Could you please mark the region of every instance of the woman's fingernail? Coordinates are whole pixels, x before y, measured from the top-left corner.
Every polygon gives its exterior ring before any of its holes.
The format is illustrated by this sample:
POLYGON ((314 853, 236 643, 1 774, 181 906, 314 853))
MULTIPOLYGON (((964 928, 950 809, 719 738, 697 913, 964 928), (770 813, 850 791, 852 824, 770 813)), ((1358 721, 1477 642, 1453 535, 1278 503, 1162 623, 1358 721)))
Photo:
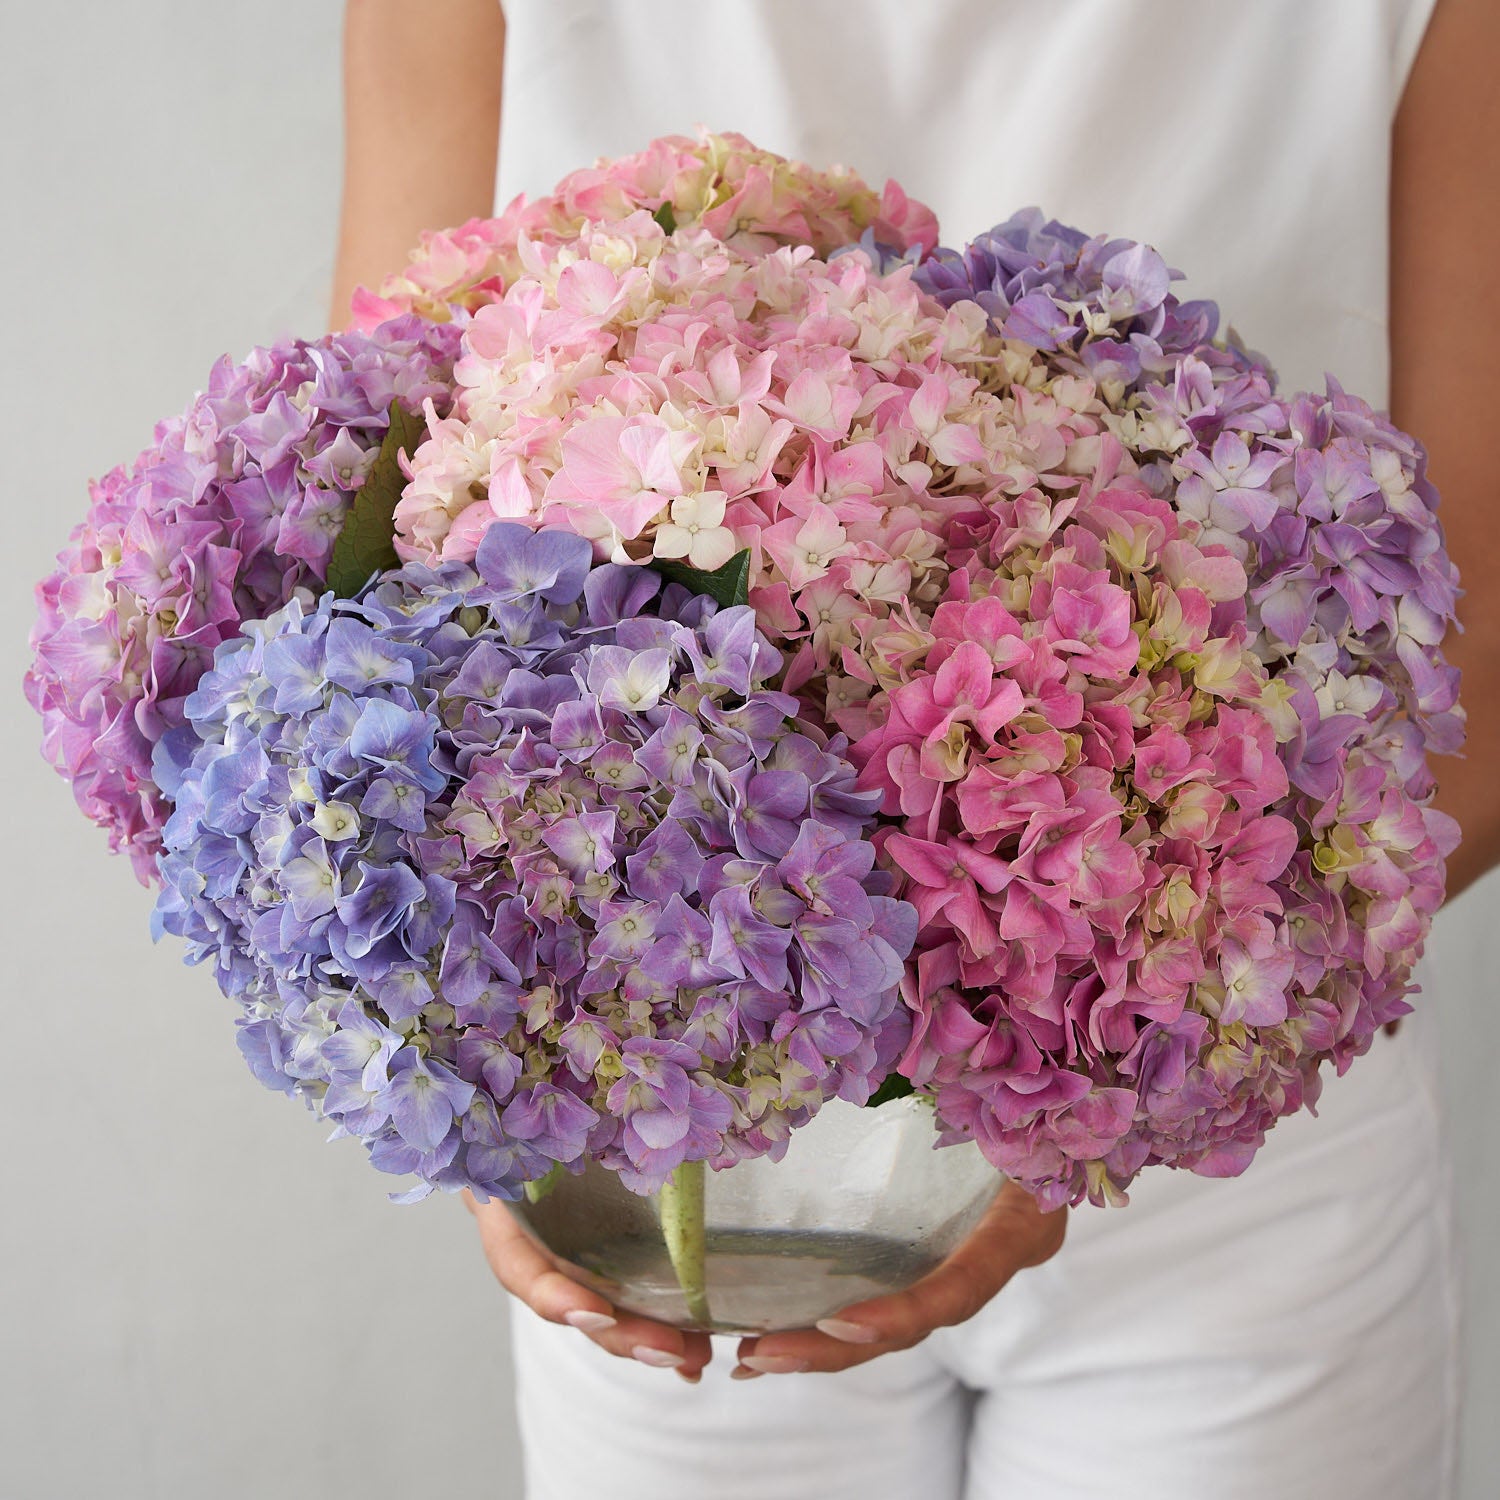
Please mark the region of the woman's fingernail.
POLYGON ((685 1362, 682 1356, 648 1346, 640 1345, 632 1347, 632 1356, 638 1361, 652 1367, 676 1369, 685 1362))
POLYGON ((587 1334, 597 1333, 617 1325, 617 1319, 607 1314, 586 1310, 575 1310, 564 1315, 564 1321, 571 1326, 587 1334))
POLYGON ((788 1356, 775 1356, 750 1355, 742 1357, 741 1364, 758 1373, 769 1374, 786 1374, 803 1372, 809 1369, 809 1361, 788 1356))
POLYGON ((833 1338, 843 1342, 859 1344, 866 1344, 876 1341, 879 1337, 879 1332, 870 1326, 834 1318, 826 1318, 815 1323, 818 1330, 833 1338))
POLYGON ((757 1378, 764 1372, 749 1368, 741 1364, 730 1371, 731 1379, 738 1380, 747 1380, 757 1378))
POLYGON ((676 1373, 680 1379, 692 1385, 698 1384, 702 1378, 702 1370, 690 1370, 677 1369, 673 1372, 676 1373))

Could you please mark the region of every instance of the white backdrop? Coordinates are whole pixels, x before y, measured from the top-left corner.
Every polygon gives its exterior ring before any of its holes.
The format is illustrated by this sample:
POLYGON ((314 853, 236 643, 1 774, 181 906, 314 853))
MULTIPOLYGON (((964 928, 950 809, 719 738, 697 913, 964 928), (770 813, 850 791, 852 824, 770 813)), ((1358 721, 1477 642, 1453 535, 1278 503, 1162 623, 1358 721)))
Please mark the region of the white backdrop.
MULTIPOLYGON (((322 326, 333 250, 339 165, 338 0, 261 0, 253 6, 149 0, 128 4, 0 0, 0 203, 4 203, 3 501, 15 576, 3 598, 4 860, 0 867, 6 982, 0 1137, 13 1143, 0 1228, 0 1495, 9 1500, 264 1500, 285 1494, 395 1497, 415 1491, 520 1500, 503 1302, 478 1254, 467 1215, 450 1199, 397 1209, 351 1142, 323 1148, 320 1126, 251 1079, 232 1042, 228 1011, 207 975, 182 968, 171 940, 154 949, 145 933, 149 899, 36 753, 37 726, 20 695, 30 590, 83 507, 85 480, 140 449, 156 420, 191 397, 218 354, 322 326)), ((1459 1037, 1490 1035, 1500 954, 1500 879, 1493 878, 1444 915, 1436 945, 1469 1278, 1469 1383, 1463 1500, 1491 1500, 1500 1463, 1500 1294, 1488 1272, 1500 1221, 1495 1125, 1481 1088, 1495 1051, 1459 1037)))

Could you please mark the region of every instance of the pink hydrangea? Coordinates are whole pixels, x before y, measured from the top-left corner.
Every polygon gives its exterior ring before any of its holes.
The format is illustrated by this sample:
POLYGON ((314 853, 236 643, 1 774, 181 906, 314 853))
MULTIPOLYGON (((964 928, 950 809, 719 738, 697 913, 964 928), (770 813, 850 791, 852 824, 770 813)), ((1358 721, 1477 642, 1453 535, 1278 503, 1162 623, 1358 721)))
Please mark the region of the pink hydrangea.
POLYGON ((752 603, 794 656, 784 684, 825 709, 830 675, 843 693, 842 654, 864 651, 896 609, 933 609, 944 588, 943 530, 957 514, 981 520, 986 495, 1030 486, 1074 437, 1099 432, 1097 419, 1049 404, 1044 437, 1035 401, 1002 399, 986 389, 975 341, 983 314, 974 306, 946 313, 916 290, 908 268, 880 276, 863 252, 823 261, 803 247, 752 255, 697 228, 668 234, 643 211, 626 220, 587 226, 568 246, 530 246, 523 275, 471 317, 455 372, 459 393, 451 416, 432 415, 396 515, 398 552, 411 561, 467 560, 498 520, 564 528, 591 539, 599 557, 621 563, 671 560, 710 572, 747 548, 752 603))
MULTIPOLYGON (((1119 1200, 1142 1167, 1160 1162, 1215 1176, 1243 1171, 1277 1118, 1316 1100, 1324 1061, 1342 1071, 1407 1004, 1412 969, 1443 893, 1443 863, 1458 829, 1433 807, 1428 751, 1456 750, 1463 734, 1454 673, 1440 653, 1457 594, 1419 447, 1342 389, 1281 399, 1257 362, 1187 342, 1217 315, 1161 310, 1167 280, 1139 250, 1022 218, 970 255, 992 323, 980 354, 1013 350, 1019 330, 1047 329, 1047 346, 1012 394, 1051 470, 1037 485, 949 521, 942 549, 952 572, 935 611, 901 607, 843 664, 866 692, 838 721, 859 736, 851 753, 893 822, 881 852, 923 922, 906 987, 918 1024, 902 1068, 934 1097, 949 1139, 969 1138, 1046 1203, 1119 1200), (1059 393, 1095 419, 1093 434, 1061 431, 1059 393), (1150 296, 1118 300, 1124 280, 1150 296)), ((944 301, 956 311, 966 299, 945 282, 944 301)))
POLYGON ((659 138, 635 155, 599 163, 566 176, 553 193, 532 202, 517 197, 497 218, 471 220, 454 229, 426 234, 405 269, 388 277, 376 293, 361 288, 354 301, 355 326, 366 328, 409 310, 441 322, 456 308, 474 309, 499 296, 525 271, 527 243, 566 245, 589 223, 621 221, 642 210, 673 226, 697 225, 747 254, 759 254, 782 245, 806 245, 823 255, 870 234, 874 240, 897 251, 930 251, 937 242, 937 221, 929 208, 911 198, 892 180, 879 195, 847 168, 816 169, 758 148, 740 135, 703 133, 697 140, 679 136, 659 138))

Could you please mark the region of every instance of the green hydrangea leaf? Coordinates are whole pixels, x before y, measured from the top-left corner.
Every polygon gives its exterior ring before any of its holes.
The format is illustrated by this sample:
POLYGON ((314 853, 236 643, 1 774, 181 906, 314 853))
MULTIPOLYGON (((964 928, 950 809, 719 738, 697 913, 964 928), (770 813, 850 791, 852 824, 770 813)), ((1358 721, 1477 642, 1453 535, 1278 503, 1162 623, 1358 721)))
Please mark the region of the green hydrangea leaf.
POLYGON ((910 1096, 915 1092, 912 1081, 898 1072, 892 1071, 867 1101, 865 1107, 873 1108, 899 1098, 910 1096))
POLYGON ((330 556, 326 577, 327 587, 340 597, 355 598, 377 574, 401 564, 394 547, 394 512, 406 482, 398 459, 402 450, 410 457, 427 432, 423 415, 409 412, 393 400, 390 411, 389 426, 377 457, 362 485, 356 492, 330 556))
POLYGON ((751 555, 748 549, 742 549, 720 568, 712 571, 699 570, 674 560, 654 559, 649 565, 669 582, 679 583, 693 593, 709 595, 724 607, 748 604, 749 580, 751 555))
POLYGON ((673 206, 670 202, 663 202, 652 216, 666 234, 671 235, 677 228, 673 206))

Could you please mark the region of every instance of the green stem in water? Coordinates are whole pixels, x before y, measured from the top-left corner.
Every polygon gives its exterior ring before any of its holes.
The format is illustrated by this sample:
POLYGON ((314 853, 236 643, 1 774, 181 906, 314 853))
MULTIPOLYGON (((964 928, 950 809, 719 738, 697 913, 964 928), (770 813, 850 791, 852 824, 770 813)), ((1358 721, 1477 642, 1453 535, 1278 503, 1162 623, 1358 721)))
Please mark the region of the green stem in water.
POLYGON ((702 1160, 682 1163, 661 1188, 659 1197, 663 1234, 673 1267, 686 1300, 689 1316, 705 1330, 712 1325, 706 1281, 705 1195, 706 1165, 702 1160))

